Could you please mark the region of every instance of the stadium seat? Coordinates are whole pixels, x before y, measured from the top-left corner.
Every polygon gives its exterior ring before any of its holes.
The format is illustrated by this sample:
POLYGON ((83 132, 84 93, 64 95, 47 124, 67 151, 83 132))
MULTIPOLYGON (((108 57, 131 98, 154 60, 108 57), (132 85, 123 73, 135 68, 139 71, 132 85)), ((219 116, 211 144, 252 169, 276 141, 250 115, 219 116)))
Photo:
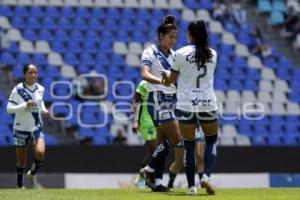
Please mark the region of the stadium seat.
POLYGON ((258 6, 258 11, 261 13, 267 13, 271 12, 272 8, 271 2, 268 0, 259 0, 258 3, 257 8, 258 6))
POLYGON ((266 144, 266 140, 265 136, 259 135, 254 135, 251 137, 252 141, 252 145, 259 146, 266 145, 267 143, 266 144))
POLYGON ((274 146, 278 146, 282 145, 282 137, 281 135, 269 134, 267 140, 268 138, 268 144, 274 146))
POLYGON ((50 18, 54 17, 52 18, 58 18, 60 16, 60 12, 59 12, 57 7, 51 6, 47 6, 45 9, 45 16, 52 17, 50 18))
POLYGON ((235 136, 236 141, 236 145, 239 146, 251 146, 251 142, 248 136, 238 134, 238 135, 235 136))
POLYGON ((272 11, 271 14, 270 18, 272 26, 273 25, 280 25, 284 23, 284 17, 282 13, 278 11, 272 11))
POLYGON ((283 138, 283 141, 284 145, 293 146, 299 145, 299 136, 295 134, 287 134, 289 135, 285 135, 283 138))
POLYGON ((38 18, 39 17, 41 18, 45 16, 43 9, 42 10, 40 6, 33 6, 35 5, 29 7, 29 14, 30 16, 38 18))
POLYGON ((57 145, 58 143, 57 139, 54 135, 46 134, 45 135, 45 141, 46 145, 57 145))
MULTIPOLYGON (((34 0, 23 4, 6 6, 0 5, 1 25, 8 30, 8 45, 0 56, 1 62, 11 67, 13 78, 22 78, 23 74, 19 63, 34 62, 42 67, 39 74, 39 79, 48 89, 54 80, 60 80, 62 75, 69 75, 66 69, 73 70, 72 74, 88 73, 92 70, 105 74, 109 81, 108 95, 104 101, 109 108, 107 112, 111 114, 114 104, 120 101, 114 97, 111 91, 113 82, 119 80, 127 80, 137 84, 141 79, 139 68, 141 54, 147 42, 157 37, 155 31, 165 14, 175 14, 180 30, 186 30, 190 21, 200 18, 207 22, 209 35, 211 43, 218 53, 218 65, 215 75, 215 87, 218 100, 224 108, 221 112, 227 116, 236 116, 241 105, 237 103, 257 102, 263 105, 267 116, 255 123, 242 119, 220 120, 222 131, 226 134, 234 134, 234 137, 221 137, 220 142, 225 145, 249 145, 252 141, 254 145, 278 145, 288 143, 295 145, 292 141, 294 136, 284 139, 282 135, 297 135, 299 131, 299 120, 293 117, 299 115, 300 91, 300 70, 295 70, 291 61, 287 59, 275 48, 271 47, 272 54, 265 59, 254 55, 249 51, 249 47, 255 43, 251 35, 252 27, 247 23, 239 26, 232 22, 221 22, 212 18, 212 6, 214 2, 210 0, 169 0, 159 1, 115 0, 111 1, 57 0, 41 1, 34 0), (32 2, 38 3, 31 6, 27 3, 32 2)), ((258 0, 257 6, 260 13, 270 12, 270 19, 278 21, 285 9, 282 1, 258 0)), ((81 116, 81 121, 93 124, 104 119, 103 113, 99 111, 95 112, 92 110, 81 116)), ((110 144, 106 138, 95 136, 96 129, 85 131, 92 137, 95 144, 110 144)), ((128 124, 128 117, 126 113, 118 113, 123 118, 119 121, 110 115, 109 123, 115 123, 128 124)), ((179 31, 176 48, 186 44, 186 35, 183 31, 179 31)), ((124 86, 118 89, 117 93, 123 96, 130 95, 130 90, 124 86)), ((59 95, 66 95, 68 91, 59 87, 55 92, 59 95)), ((55 99, 45 92, 45 100, 52 103, 55 99)), ((74 125, 78 121, 75 117, 67 121, 74 125)), ((104 129, 98 132, 104 132, 109 135, 110 131, 104 129)), ((4 125, 11 123, 11 119, 7 119, 4 125)), ((137 138, 133 137, 132 141, 138 142, 137 138)), ((297 145, 300 139, 296 137, 297 145)))
POLYGON ((273 0, 272 10, 274 11, 278 11, 284 13, 285 13, 287 12, 287 8, 285 3, 284 1, 276 0, 274 2, 273 0))
POLYGON ((107 145, 108 143, 105 137, 102 136, 98 134, 94 134, 96 135, 93 137, 93 144, 98 145, 107 145))

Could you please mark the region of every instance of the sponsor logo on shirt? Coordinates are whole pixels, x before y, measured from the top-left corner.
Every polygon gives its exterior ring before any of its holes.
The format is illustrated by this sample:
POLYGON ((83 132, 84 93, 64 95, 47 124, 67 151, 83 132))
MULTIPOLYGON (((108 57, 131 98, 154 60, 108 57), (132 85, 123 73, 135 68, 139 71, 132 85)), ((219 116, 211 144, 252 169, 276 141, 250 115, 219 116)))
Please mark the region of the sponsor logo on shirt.
POLYGON ((205 106, 211 106, 211 99, 205 100, 200 99, 196 98, 192 100, 191 100, 193 104, 193 106, 198 106, 196 105, 205 106))

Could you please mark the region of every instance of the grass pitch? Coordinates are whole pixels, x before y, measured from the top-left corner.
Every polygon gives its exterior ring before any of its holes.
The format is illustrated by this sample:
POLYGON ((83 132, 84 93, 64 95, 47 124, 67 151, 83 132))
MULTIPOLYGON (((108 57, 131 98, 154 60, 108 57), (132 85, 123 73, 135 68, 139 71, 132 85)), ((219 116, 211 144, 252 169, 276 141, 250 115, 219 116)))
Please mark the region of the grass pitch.
POLYGON ((24 190, 10 189, 0 189, 0 200, 36 200, 34 199, 43 200, 60 200, 64 199, 73 200, 91 200, 95 199, 104 200, 185 200, 189 199, 210 200, 281 200, 300 200, 300 188, 269 188, 267 189, 218 189, 216 195, 211 196, 206 194, 204 190, 198 188, 198 194, 195 196, 188 196, 185 194, 186 190, 182 189, 174 189, 168 193, 154 193, 147 189, 143 190, 131 189, 46 189, 36 190, 28 189, 24 190))

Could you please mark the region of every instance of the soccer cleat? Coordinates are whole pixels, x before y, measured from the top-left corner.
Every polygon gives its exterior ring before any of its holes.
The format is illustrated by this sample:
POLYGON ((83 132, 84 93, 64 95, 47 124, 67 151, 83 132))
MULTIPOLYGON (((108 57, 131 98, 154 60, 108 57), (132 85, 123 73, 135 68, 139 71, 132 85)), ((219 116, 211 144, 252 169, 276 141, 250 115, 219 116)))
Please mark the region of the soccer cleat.
POLYGON ((32 175, 31 172, 31 170, 30 170, 27 172, 27 176, 31 184, 33 189, 39 189, 43 188, 41 184, 37 181, 37 177, 36 175, 32 175))
POLYGON ((206 189, 207 194, 214 195, 215 193, 215 188, 210 182, 210 181, 209 177, 205 174, 204 174, 200 182, 201 187, 206 189))
POLYGON ((197 188, 195 186, 191 186, 187 191, 186 194, 189 195, 196 195, 197 193, 197 188))
POLYGON ((169 188, 164 186, 161 184, 157 186, 156 186, 153 188, 151 188, 153 192, 168 192, 171 190, 169 188))
POLYGON ((155 182, 155 176, 154 172, 151 172, 147 171, 144 167, 141 172, 142 172, 145 179, 145 181, 146 185, 152 189, 156 187, 155 182))
POLYGON ((17 185, 16 189, 26 189, 25 186, 19 187, 17 185))
POLYGON ((144 189, 146 187, 145 182, 145 180, 143 176, 139 175, 138 175, 134 182, 135 186, 140 189, 144 189))

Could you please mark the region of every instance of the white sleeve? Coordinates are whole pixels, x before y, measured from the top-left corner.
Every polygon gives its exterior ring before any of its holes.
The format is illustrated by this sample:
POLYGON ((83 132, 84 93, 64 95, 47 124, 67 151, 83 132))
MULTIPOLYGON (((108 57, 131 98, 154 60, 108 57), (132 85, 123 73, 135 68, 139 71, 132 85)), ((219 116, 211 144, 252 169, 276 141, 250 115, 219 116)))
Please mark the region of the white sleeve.
POLYGON ((142 54, 141 64, 142 68, 145 64, 146 65, 150 67, 152 66, 153 58, 153 52, 151 48, 149 47, 145 49, 142 54))
POLYGON ((19 100, 19 98, 16 87, 12 90, 12 92, 9 98, 7 106, 7 112, 10 113, 16 113, 16 112, 25 110, 26 106, 27 108, 27 104, 28 103, 24 102, 20 104, 18 98, 19 100))
POLYGON ((8 102, 12 103, 16 105, 18 105, 19 101, 18 102, 19 96, 20 95, 18 95, 16 87, 12 90, 12 91, 8 100, 8 102))
POLYGON ((173 71, 179 72, 180 70, 180 64, 179 59, 180 61, 179 56, 179 54, 177 53, 175 53, 174 62, 171 68, 173 71))
POLYGON ((20 111, 24 111, 27 106, 27 104, 28 103, 24 102, 21 104, 17 105, 11 102, 8 102, 7 107, 7 112, 10 113, 15 113, 20 111))

